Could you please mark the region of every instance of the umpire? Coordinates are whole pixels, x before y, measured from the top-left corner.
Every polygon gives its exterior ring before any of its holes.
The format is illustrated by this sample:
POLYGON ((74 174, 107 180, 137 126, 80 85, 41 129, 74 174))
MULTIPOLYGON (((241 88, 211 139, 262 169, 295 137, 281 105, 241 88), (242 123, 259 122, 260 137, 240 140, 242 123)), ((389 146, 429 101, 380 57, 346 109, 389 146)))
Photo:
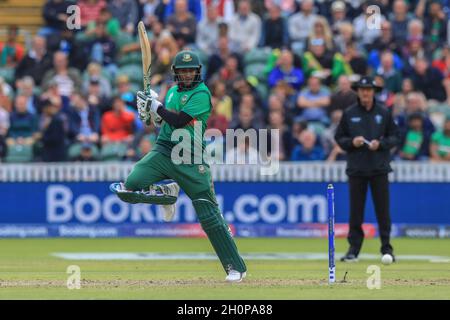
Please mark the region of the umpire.
POLYGON ((341 261, 352 262, 357 261, 362 245, 364 237, 362 226, 364 219, 364 211, 368 187, 369 184, 378 222, 382 256, 389 255, 388 259, 395 260, 390 240, 391 222, 389 208, 389 188, 388 173, 392 171, 390 164, 390 150, 399 143, 398 129, 390 112, 375 99, 375 93, 382 89, 375 84, 374 78, 369 77, 362 77, 353 87, 357 92, 358 97, 357 102, 345 110, 335 135, 335 139, 341 148, 347 152, 347 165, 346 172, 348 176, 350 199, 350 215, 348 241, 351 247, 341 261))

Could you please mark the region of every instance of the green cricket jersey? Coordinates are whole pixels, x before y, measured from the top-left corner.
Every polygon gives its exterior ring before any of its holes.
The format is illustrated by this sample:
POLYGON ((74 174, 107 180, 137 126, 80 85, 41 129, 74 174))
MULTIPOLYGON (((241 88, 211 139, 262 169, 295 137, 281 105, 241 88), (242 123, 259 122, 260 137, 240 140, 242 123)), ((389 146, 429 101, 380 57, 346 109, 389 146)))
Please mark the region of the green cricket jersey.
POLYGON ((442 131, 438 131, 440 132, 436 132, 432 135, 431 142, 438 145, 438 151, 439 156, 444 157, 448 154, 450 153, 450 137, 445 135, 442 131))
MULTIPOLYGON (((171 88, 167 93, 165 101, 166 110, 170 110, 178 113, 182 111, 191 116, 193 120, 183 128, 178 130, 187 130, 190 137, 189 141, 183 141, 186 139, 178 139, 172 138, 172 135, 176 128, 163 121, 163 123, 154 150, 166 155, 170 157, 173 147, 180 142, 184 147, 188 142, 191 146, 191 157, 194 152, 194 145, 201 146, 202 156, 206 145, 203 137, 207 126, 207 122, 211 112, 211 94, 207 86, 202 82, 192 90, 186 91, 178 91, 178 85, 171 88), (195 123, 199 129, 194 136, 195 123)), ((193 159, 191 163, 195 163, 193 159)), ((200 156, 196 154, 196 157, 200 156)))

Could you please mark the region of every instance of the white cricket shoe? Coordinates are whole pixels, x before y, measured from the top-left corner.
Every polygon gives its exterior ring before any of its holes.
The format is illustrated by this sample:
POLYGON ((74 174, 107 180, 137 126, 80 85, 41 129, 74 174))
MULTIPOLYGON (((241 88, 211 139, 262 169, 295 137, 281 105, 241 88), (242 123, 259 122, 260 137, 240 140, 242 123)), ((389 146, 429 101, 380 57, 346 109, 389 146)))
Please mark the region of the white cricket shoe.
POLYGON ((226 277, 225 280, 229 282, 241 282, 246 276, 246 272, 241 273, 241 272, 235 270, 231 270, 226 277))
MULTIPOLYGON (((172 221, 172 220, 174 216, 176 207, 175 204, 171 204, 173 205, 162 205, 164 214, 163 217, 164 221, 168 222, 172 221)), ((167 194, 171 196, 178 197, 180 189, 179 185, 175 182, 165 185, 164 191, 168 193, 167 194)))

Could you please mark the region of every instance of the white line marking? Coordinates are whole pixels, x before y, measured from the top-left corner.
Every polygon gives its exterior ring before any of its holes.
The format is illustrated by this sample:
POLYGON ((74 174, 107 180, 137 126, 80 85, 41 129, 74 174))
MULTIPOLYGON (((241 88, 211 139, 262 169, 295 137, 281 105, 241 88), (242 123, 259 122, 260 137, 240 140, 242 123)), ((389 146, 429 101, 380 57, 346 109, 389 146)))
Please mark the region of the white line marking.
MULTIPOLYGON (((73 252, 69 253, 65 252, 52 253, 53 256, 67 260, 217 260, 217 256, 212 253, 189 252, 185 253, 173 252, 169 253, 147 252, 136 253, 130 252, 73 252)), ((328 254, 324 253, 246 253, 242 255, 244 259, 249 260, 328 260, 328 254)), ((399 255, 395 257, 399 261, 418 261, 441 262, 450 262, 450 257, 423 255, 399 255)), ((382 256, 374 254, 359 254, 360 260, 379 260, 382 256)), ((343 253, 336 255, 338 260, 343 253)))

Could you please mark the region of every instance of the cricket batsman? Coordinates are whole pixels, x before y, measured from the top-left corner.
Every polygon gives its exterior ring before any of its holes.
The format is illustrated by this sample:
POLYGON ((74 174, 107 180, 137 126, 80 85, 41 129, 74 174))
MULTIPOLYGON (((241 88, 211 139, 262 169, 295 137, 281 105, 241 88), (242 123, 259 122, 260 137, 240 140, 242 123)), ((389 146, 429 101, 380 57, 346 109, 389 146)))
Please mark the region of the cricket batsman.
POLYGON ((172 70, 176 84, 167 93, 164 104, 157 99, 158 94, 151 89, 149 95, 142 91, 137 92, 137 106, 140 119, 148 125, 152 121, 160 130, 155 146, 145 157, 138 161, 124 183, 113 183, 110 188, 122 200, 129 203, 146 203, 162 205, 165 221, 171 221, 175 212, 175 204, 181 187, 191 200, 201 225, 208 237, 227 275, 225 281, 234 282, 240 282, 246 275, 246 266, 231 235, 231 231, 220 212, 216 198, 209 165, 203 159, 204 150, 206 144, 203 138, 212 107, 210 91, 201 79, 201 65, 198 56, 190 51, 181 51, 176 56, 172 65, 172 70), (183 154, 183 159, 191 159, 180 164, 175 164, 172 158, 172 150, 179 141, 172 141, 172 132, 181 128, 187 131, 190 137, 191 151, 189 155, 183 154), (194 125, 199 121, 201 125, 201 132, 200 139, 194 135, 194 125), (200 143, 201 156, 193 153, 200 148, 194 148, 194 143, 200 143), (175 181, 167 184, 155 184, 166 179, 175 181))

